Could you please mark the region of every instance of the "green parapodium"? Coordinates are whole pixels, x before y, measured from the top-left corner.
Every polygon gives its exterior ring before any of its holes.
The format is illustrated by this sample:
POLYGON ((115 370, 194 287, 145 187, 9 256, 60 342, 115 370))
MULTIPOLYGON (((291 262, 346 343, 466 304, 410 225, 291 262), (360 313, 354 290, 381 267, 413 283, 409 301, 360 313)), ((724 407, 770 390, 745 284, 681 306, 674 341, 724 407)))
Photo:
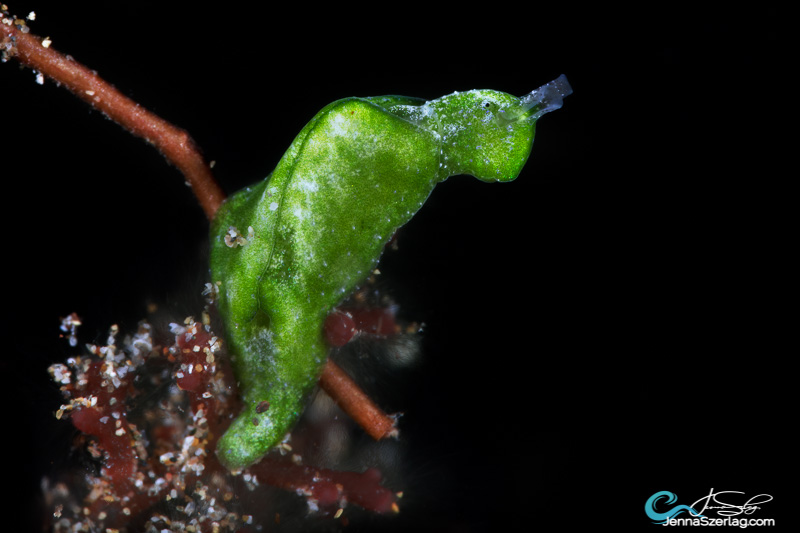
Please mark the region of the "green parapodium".
POLYGON ((217 213, 211 228, 211 279, 219 284, 218 308, 224 323, 235 373, 245 407, 218 443, 218 456, 233 471, 251 465, 282 440, 302 413, 306 398, 316 383, 329 351, 322 334, 325 315, 369 275, 394 232, 419 210, 436 184, 454 175, 468 174, 484 181, 510 181, 516 178, 530 155, 537 118, 561 106, 562 98, 572 92, 563 76, 521 98, 493 90, 458 92, 430 101, 400 96, 341 99, 325 107, 302 129, 272 173, 263 181, 230 197, 217 213))

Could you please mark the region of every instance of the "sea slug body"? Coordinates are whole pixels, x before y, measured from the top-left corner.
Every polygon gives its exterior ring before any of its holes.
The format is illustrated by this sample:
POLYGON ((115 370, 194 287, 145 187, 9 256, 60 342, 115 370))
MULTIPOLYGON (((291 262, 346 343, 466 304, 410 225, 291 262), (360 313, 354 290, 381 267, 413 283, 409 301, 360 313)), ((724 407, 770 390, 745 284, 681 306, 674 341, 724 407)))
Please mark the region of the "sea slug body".
POLYGON ((217 213, 211 228, 211 281, 220 286, 217 305, 223 319, 233 364, 245 407, 218 443, 218 457, 229 469, 240 470, 255 462, 280 441, 296 422, 325 362, 329 348, 322 335, 326 315, 374 269, 385 246, 397 229, 411 219, 438 183, 453 175, 467 174, 488 182, 507 182, 516 178, 530 155, 537 119, 545 112, 558 108, 570 89, 564 76, 521 98, 493 90, 460 91, 431 101, 401 96, 346 98, 327 105, 304 127, 268 178, 230 197, 217 213), (248 237, 231 247, 231 228, 248 228, 248 237))

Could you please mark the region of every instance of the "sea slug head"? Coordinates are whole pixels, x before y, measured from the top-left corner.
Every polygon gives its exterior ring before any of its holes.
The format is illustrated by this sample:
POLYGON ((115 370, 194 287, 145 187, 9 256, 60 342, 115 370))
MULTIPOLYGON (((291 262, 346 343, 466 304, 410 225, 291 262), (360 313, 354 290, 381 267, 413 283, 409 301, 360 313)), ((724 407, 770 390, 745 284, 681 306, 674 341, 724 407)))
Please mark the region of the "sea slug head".
POLYGON ((496 90, 477 90, 453 93, 429 103, 433 109, 438 132, 442 139, 442 159, 440 167, 443 177, 459 174, 469 174, 483 181, 510 181, 516 178, 527 160, 533 143, 536 121, 544 114, 561 107, 563 98, 572 92, 564 75, 520 98, 496 90))

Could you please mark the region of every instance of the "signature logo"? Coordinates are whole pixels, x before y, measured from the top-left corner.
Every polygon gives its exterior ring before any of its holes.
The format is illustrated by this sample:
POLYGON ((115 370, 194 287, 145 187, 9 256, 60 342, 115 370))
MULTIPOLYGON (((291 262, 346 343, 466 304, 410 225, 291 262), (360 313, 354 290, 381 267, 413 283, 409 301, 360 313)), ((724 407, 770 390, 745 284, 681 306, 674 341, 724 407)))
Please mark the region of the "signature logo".
POLYGON ((645 504, 645 511, 648 517, 656 524, 662 524, 686 512, 693 518, 707 519, 713 511, 720 517, 735 517, 741 515, 751 515, 765 503, 774 500, 770 494, 759 494, 746 499, 742 491, 716 491, 712 488, 707 495, 700 498, 690 505, 677 505, 665 508, 677 501, 677 495, 668 491, 657 492, 648 498, 645 504))
POLYGON ((661 524, 672 518, 677 516, 684 512, 688 512, 694 517, 704 517, 691 506, 683 505, 677 505, 665 511, 660 512, 656 510, 656 504, 661 500, 665 498, 668 500, 664 503, 668 505, 677 502, 677 497, 674 493, 667 491, 661 491, 650 496, 645 504, 645 511, 647 515, 655 524, 661 524))
POLYGON ((707 496, 702 497, 692 504, 692 507, 697 507, 700 502, 704 502, 700 512, 702 513, 708 510, 715 510, 718 516, 729 516, 750 515, 760 508, 760 504, 763 504, 772 500, 773 496, 766 494, 759 494, 743 501, 744 497, 737 497, 729 496, 735 494, 743 495, 746 493, 739 491, 722 491, 714 492, 713 487, 707 496))

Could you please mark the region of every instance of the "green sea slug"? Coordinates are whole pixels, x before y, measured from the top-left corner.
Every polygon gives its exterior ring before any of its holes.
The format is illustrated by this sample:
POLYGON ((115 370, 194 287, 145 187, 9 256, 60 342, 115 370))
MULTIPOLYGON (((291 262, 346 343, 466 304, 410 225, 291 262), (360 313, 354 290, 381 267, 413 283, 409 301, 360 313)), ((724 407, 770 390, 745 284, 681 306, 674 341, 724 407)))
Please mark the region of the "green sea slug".
POLYGON ((520 98, 490 89, 458 92, 430 101, 402 96, 347 98, 328 104, 304 127, 268 178, 229 197, 217 214, 211 227, 211 276, 219 288, 217 306, 223 319, 236 377, 245 407, 218 442, 218 457, 229 468, 236 471, 252 464, 283 439, 300 415, 330 351, 322 334, 326 315, 370 274, 390 237, 418 211, 437 184, 454 175, 467 174, 488 182, 515 180, 530 155, 537 118, 561 106, 563 97, 572 92, 564 76, 520 98))

